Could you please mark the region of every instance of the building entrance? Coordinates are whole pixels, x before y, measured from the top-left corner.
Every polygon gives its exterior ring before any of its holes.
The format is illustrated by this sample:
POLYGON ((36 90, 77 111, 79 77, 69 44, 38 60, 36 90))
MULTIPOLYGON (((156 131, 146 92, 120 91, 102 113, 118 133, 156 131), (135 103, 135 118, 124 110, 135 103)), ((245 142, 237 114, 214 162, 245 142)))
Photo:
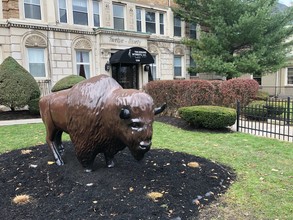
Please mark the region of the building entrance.
POLYGON ((138 89, 143 86, 138 83, 144 84, 143 78, 142 65, 154 63, 154 60, 151 54, 146 50, 142 48, 138 47, 133 47, 131 48, 117 51, 115 54, 114 52, 109 60, 112 68, 112 76, 123 88, 130 89, 128 88, 138 89))
POLYGON ((136 64, 124 64, 119 65, 115 64, 117 65, 112 65, 112 76, 123 88, 128 89, 137 89, 139 88, 138 83, 138 65, 136 64))

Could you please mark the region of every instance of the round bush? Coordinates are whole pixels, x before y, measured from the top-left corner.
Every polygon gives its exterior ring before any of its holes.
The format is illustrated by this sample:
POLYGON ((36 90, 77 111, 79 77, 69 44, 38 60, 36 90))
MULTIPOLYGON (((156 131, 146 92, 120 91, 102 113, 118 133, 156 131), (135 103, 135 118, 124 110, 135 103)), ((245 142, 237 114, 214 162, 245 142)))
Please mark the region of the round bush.
POLYGON ((55 84, 51 90, 52 92, 56 92, 62 90, 68 89, 75 85, 76 84, 84 80, 85 78, 81 76, 74 75, 70 75, 70 76, 65 77, 60 80, 55 84))
POLYGON ((38 85, 36 81, 32 75, 25 69, 14 59, 11 57, 7 57, 0 66, 0 104, 9 107, 13 112, 17 107, 20 108, 26 106, 31 99, 40 98, 40 90, 38 85))
POLYGON ((179 114, 184 120, 197 127, 202 127, 210 129, 219 129, 224 128, 228 126, 232 126, 235 122, 236 118, 236 110, 232 108, 223 107, 217 106, 192 106, 188 107, 185 107, 179 108, 179 114))
POLYGON ((37 99, 33 99, 28 102, 29 110, 30 114, 35 115, 40 115, 39 104, 39 102, 40 98, 35 98, 37 99))

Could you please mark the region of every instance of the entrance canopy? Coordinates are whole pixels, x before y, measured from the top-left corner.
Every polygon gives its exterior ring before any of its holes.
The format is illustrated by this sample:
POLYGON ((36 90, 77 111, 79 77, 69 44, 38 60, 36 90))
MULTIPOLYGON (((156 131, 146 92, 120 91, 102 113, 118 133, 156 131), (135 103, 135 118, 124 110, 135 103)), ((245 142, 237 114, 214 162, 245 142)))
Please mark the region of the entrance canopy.
POLYGON ((149 64, 154 63, 154 60, 151 54, 146 50, 142 48, 138 47, 134 47, 127 49, 118 51, 111 56, 110 60, 110 64, 116 64, 120 63, 131 64, 149 64))

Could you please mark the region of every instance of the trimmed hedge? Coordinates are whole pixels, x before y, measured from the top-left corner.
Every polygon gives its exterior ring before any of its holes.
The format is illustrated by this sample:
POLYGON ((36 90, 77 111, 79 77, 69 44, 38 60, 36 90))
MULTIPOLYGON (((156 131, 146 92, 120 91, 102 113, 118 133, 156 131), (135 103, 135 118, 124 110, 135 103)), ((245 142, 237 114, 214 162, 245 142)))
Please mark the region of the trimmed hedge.
POLYGON ((40 98, 35 98, 37 99, 33 99, 28 102, 29 110, 30 114, 35 115, 40 115, 39 102, 40 98))
POLYGON ((197 127, 201 127, 211 129, 219 129, 231 126, 235 123, 236 119, 236 110, 232 108, 223 107, 217 106, 191 106, 187 107, 183 107, 178 109, 180 117, 192 125, 197 127))
POLYGON ((163 103, 167 103, 167 110, 162 114, 176 116, 178 115, 178 108, 187 106, 204 105, 212 105, 236 108, 236 101, 239 100, 243 105, 247 105, 256 95, 259 87, 258 83, 254 80, 250 79, 234 79, 226 81, 219 81, 197 80, 172 80, 152 81, 147 84, 144 88, 145 91, 152 96, 156 105, 160 105, 163 103))
POLYGON ((85 78, 81 76, 74 75, 70 75, 70 76, 65 77, 60 80, 55 84, 51 90, 53 92, 55 92, 71 88, 71 87, 80 82, 84 80, 85 78))
POLYGON ((13 112, 16 108, 20 108, 26 106, 30 100, 35 99, 40 97, 40 90, 38 85, 36 81, 32 75, 25 69, 14 59, 11 57, 7 57, 0 66, 0 104, 9 107, 13 112))

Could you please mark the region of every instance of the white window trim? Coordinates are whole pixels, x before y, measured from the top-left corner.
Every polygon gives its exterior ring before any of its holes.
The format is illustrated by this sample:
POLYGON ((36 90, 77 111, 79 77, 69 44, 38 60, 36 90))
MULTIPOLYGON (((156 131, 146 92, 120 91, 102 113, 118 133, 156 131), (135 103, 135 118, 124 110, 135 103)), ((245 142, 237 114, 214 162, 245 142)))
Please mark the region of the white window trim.
POLYGON ((44 49, 44 56, 45 72, 45 76, 43 77, 35 77, 32 75, 36 80, 45 80, 49 79, 47 60, 48 60, 47 47, 25 47, 26 53, 26 68, 28 72, 30 72, 29 63, 29 56, 28 49, 31 48, 39 48, 44 49))
POLYGON ((25 13, 24 0, 20 0, 22 1, 19 1, 19 11, 22 12, 19 16, 20 16, 20 19, 29 20, 31 22, 36 23, 40 23, 40 21, 44 21, 45 20, 44 17, 44 4, 43 0, 40 0, 40 8, 41 18, 40 20, 36 19, 28 18, 25 17, 25 13))
MULTIPOLYGON (((127 26, 126 11, 126 5, 118 2, 113 2, 112 5, 112 12, 113 26, 113 30, 115 26, 114 23, 115 23, 114 18, 114 5, 119 5, 123 7, 123 17, 124 25, 123 29, 118 29, 121 30, 127 30, 127 26)), ((122 17, 116 17, 118 18, 122 18, 122 17)))
POLYGON ((77 58, 77 51, 81 51, 88 52, 89 54, 89 59, 90 73, 89 78, 93 77, 93 67, 92 54, 92 50, 85 49, 81 49, 75 48, 74 50, 74 54, 72 55, 74 55, 73 59, 74 67, 74 71, 73 69, 74 74, 78 76, 79 74, 77 69, 77 65, 79 64, 77 61, 76 56, 77 58))
POLYGON ((69 18, 69 12, 68 7, 69 9, 68 4, 67 0, 65 0, 66 7, 65 10, 66 8, 67 22, 65 23, 60 21, 60 11, 59 0, 57 0, 57 9, 58 19, 58 23, 63 24, 69 24, 70 19, 69 18))
MULTIPOLYGON (((292 69, 293 71, 293 65, 292 67, 290 66, 288 67, 286 67, 286 72, 285 70, 286 75, 285 73, 286 86, 293 86, 293 83, 291 84, 288 83, 288 69, 292 69)), ((292 76, 293 78, 293 75, 292 76)))
MULTIPOLYGON (((74 15, 73 11, 74 13, 73 6, 73 0, 69 2, 71 2, 71 7, 70 9, 71 13, 71 17, 70 21, 73 22, 70 24, 84 27, 89 27, 93 26, 93 19, 92 15, 93 17, 92 1, 90 0, 90 1, 88 0, 86 1, 87 5, 87 23, 88 23, 87 25, 77 24, 74 23, 74 15)), ((69 6, 68 7, 69 9, 69 6)))

